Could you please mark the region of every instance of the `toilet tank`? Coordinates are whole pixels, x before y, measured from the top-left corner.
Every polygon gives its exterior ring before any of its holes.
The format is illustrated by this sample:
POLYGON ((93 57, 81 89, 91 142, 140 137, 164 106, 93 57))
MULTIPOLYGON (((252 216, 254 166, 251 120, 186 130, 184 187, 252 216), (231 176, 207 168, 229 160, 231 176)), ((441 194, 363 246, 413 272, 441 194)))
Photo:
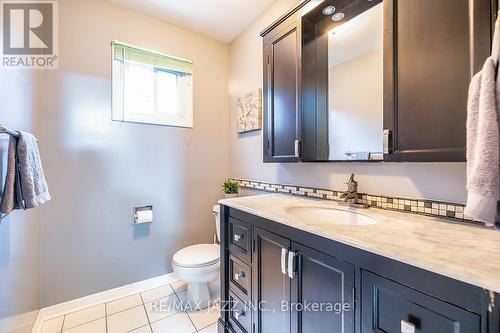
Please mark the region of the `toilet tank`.
POLYGON ((213 208, 213 213, 215 220, 216 228, 217 240, 220 241, 220 205, 214 205, 213 208))

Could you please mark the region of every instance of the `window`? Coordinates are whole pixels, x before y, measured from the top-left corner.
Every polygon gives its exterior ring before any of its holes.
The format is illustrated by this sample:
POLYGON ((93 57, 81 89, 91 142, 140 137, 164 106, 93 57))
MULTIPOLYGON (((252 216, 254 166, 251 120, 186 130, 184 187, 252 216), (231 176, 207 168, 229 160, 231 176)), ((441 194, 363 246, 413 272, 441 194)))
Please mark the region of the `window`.
POLYGON ((116 121, 122 121, 193 128, 193 93, 192 84, 193 66, 192 62, 148 51, 117 42, 113 42, 112 84, 113 94, 112 119, 116 121))

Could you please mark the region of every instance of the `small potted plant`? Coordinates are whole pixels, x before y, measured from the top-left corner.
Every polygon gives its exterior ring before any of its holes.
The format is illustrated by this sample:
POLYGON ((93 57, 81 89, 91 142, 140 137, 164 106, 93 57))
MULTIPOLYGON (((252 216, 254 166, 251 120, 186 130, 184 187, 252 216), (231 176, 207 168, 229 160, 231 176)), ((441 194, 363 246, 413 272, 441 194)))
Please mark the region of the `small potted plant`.
POLYGON ((238 196, 239 188, 239 184, 237 181, 229 179, 226 179, 223 184, 222 186, 222 190, 225 194, 225 198, 233 198, 238 196))

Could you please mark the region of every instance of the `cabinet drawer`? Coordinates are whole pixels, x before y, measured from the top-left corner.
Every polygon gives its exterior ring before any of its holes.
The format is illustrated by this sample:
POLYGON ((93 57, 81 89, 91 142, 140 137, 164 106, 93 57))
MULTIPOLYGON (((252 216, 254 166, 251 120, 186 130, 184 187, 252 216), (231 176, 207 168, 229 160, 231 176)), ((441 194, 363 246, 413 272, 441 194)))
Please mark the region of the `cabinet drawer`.
POLYGON ((251 262, 251 241, 252 243, 251 225, 245 222, 229 217, 228 224, 229 222, 229 248, 232 253, 241 259, 247 262, 251 262))
POLYGON ((251 286, 251 278, 252 274, 250 266, 234 256, 230 255, 229 260, 229 276, 230 288, 236 293, 243 299, 247 299, 250 294, 251 286))
POLYGON ((231 328, 235 331, 239 333, 247 333, 251 332, 251 309, 249 309, 247 304, 230 291, 229 294, 229 321, 231 328))
POLYGON ((481 332, 480 316, 435 298, 369 272, 363 270, 362 277, 362 332, 393 333, 477 333, 481 332))

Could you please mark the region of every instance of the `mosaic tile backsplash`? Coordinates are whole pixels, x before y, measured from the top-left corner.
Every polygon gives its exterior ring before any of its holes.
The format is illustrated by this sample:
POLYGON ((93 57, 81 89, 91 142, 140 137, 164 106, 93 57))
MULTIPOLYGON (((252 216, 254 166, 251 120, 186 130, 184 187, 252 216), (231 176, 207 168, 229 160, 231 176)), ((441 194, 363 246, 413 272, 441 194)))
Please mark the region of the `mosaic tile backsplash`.
MULTIPOLYGON (((421 199, 411 199, 358 193, 359 202, 377 208, 436 217, 440 217, 450 219, 459 222, 473 223, 479 225, 483 224, 472 220, 464 215, 464 204, 454 203, 421 199)), ((283 184, 275 184, 252 180, 236 179, 232 179, 239 183, 241 188, 253 189, 263 191, 281 193, 335 201, 340 201, 339 196, 343 191, 332 190, 307 187, 283 184)))

